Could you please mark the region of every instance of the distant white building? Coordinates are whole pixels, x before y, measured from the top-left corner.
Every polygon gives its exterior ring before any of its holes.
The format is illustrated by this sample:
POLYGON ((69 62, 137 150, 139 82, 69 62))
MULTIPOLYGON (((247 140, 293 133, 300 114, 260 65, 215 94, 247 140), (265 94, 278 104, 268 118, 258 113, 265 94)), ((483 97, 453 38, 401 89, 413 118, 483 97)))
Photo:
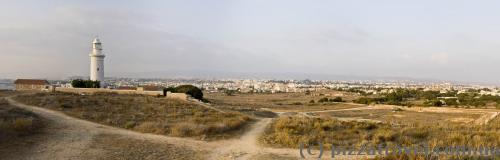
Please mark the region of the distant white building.
POLYGON ((104 60, 105 56, 102 52, 102 45, 99 39, 97 38, 95 38, 92 43, 93 48, 91 53, 89 54, 90 58, 90 80, 96 81, 100 81, 100 87, 103 88, 104 86, 104 60))

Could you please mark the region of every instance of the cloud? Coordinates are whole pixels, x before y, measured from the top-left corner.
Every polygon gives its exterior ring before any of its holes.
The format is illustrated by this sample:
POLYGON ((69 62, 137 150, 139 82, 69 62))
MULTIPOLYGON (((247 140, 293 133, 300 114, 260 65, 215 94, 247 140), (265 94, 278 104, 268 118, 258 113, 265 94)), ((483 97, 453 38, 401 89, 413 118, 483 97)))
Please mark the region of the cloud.
MULTIPOLYGON (((72 1, 42 2, 10 2, 0 5, 0 16, 4 21, 0 25, 0 76, 31 77, 63 78, 74 75, 88 75, 90 43, 94 35, 99 35, 103 42, 106 59, 106 72, 108 76, 118 72, 136 72, 182 70, 196 70, 226 72, 270 72, 274 73, 293 72, 301 73, 410 76, 422 77, 437 76, 446 78, 458 69, 463 70, 455 78, 499 79, 498 75, 492 74, 498 66, 499 50, 496 38, 500 34, 494 31, 500 25, 489 21, 499 14, 485 14, 481 12, 474 12, 479 19, 473 23, 466 23, 462 20, 446 15, 440 18, 450 20, 446 23, 435 23, 435 17, 422 17, 421 9, 413 10, 414 6, 398 5, 388 8, 365 5, 361 13, 358 5, 350 5, 340 1, 338 4, 298 2, 293 4, 287 1, 275 2, 261 2, 247 1, 241 4, 225 1, 209 2, 167 1, 130 2, 124 3, 76 0, 72 1), (418 21, 413 20, 402 14, 393 14, 393 8, 408 10, 407 14, 417 17, 418 21), (457 33, 463 33, 469 35, 464 38, 453 36, 457 33)), ((436 11, 430 10, 429 14, 435 15, 436 11)), ((495 13, 500 11, 490 10, 495 13)))

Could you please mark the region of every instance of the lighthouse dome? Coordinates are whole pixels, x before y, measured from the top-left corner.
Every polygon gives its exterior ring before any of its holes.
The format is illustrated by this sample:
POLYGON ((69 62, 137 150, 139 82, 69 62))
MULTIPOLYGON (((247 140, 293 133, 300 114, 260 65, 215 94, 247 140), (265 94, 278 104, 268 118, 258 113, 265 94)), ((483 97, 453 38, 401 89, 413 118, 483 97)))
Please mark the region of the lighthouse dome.
POLYGON ((99 39, 97 38, 95 38, 92 43, 101 43, 99 39))

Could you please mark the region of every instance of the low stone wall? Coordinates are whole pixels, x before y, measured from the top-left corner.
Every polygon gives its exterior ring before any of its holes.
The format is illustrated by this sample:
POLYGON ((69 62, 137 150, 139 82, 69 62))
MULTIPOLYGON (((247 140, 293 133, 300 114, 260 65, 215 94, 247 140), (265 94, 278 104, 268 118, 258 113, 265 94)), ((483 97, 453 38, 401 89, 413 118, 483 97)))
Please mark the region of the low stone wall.
MULTIPOLYGON (((120 90, 101 88, 65 88, 57 87, 56 86, 55 91, 72 93, 83 94, 92 94, 100 92, 110 93, 125 94, 140 94, 144 95, 159 96, 157 95, 163 96, 163 91, 147 91, 127 90, 120 90)), ((167 92, 167 94, 166 98, 173 98, 177 99, 188 100, 189 95, 182 93, 175 93, 167 92)))
POLYGON ((179 99, 188 100, 188 98, 191 96, 186 95, 188 94, 182 93, 177 93, 167 92, 166 97, 169 98, 179 99))

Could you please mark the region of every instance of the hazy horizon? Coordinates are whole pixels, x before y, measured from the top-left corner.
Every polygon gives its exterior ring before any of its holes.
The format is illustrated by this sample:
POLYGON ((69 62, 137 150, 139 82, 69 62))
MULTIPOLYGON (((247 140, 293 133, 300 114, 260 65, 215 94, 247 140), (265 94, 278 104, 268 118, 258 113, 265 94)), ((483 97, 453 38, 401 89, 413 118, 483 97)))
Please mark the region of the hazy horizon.
POLYGON ((227 0, 207 1, 180 0, 158 1, 55 1, 0 1, 0 16, 3 20, 0 26, 0 45, 2 49, 0 61, 0 78, 39 78, 60 79, 72 76, 88 76, 91 41, 97 34, 103 43, 106 77, 143 73, 159 73, 158 78, 174 73, 191 75, 216 76, 220 74, 269 74, 281 77, 291 74, 333 76, 337 75, 367 77, 397 77, 472 82, 500 83, 500 74, 495 74, 500 65, 500 41, 500 29, 498 1, 431 1, 405 2, 393 0, 377 1, 302 1, 286 0, 266 1, 262 0, 252 1, 227 0))

